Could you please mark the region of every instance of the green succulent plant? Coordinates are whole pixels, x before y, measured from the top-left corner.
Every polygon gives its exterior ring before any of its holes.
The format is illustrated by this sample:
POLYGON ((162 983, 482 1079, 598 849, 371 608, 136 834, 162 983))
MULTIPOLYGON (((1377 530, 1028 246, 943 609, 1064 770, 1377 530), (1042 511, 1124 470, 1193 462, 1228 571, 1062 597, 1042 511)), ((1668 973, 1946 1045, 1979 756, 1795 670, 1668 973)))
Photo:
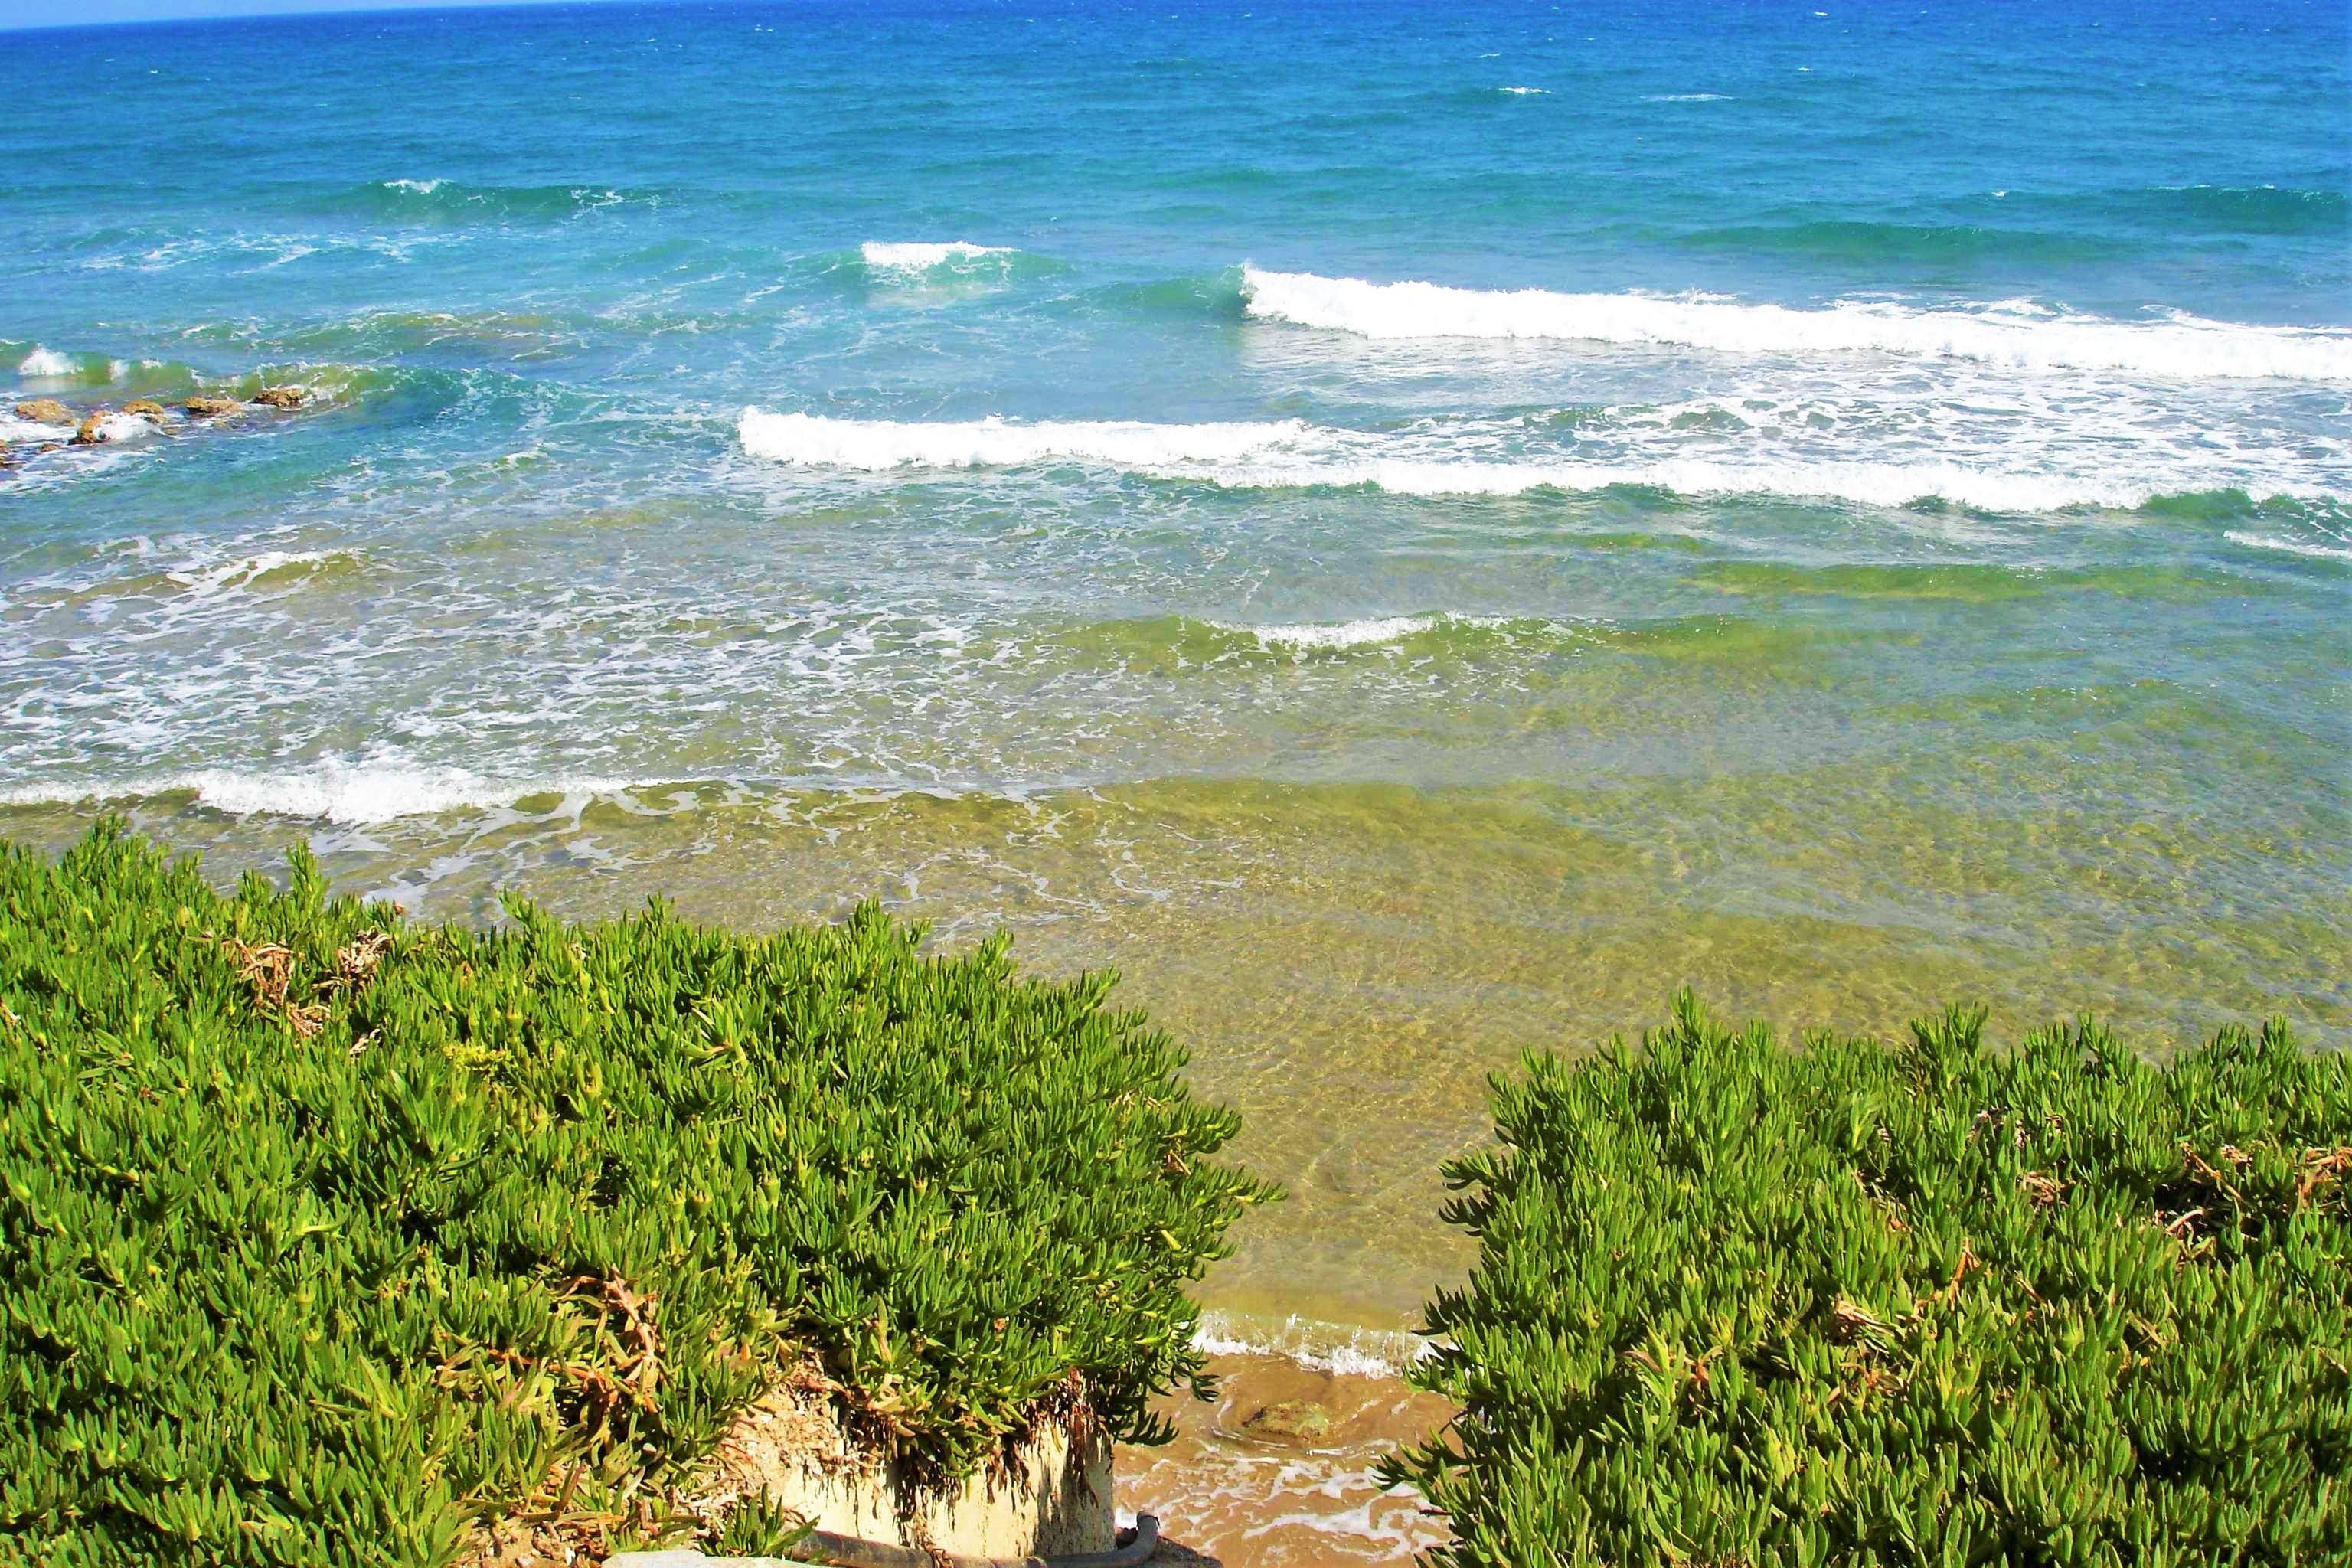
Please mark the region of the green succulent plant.
POLYGON ((1016 976, 1002 936, 952 958, 920 955, 921 931, 866 905, 843 922, 754 937, 686 923, 657 900, 634 918, 571 925, 516 900, 498 930, 427 925, 329 891, 314 860, 298 849, 285 889, 250 874, 228 895, 110 821, 55 863, 12 847, 0 853, 0 1560, 70 1563, 435 1564, 450 1560, 469 1521, 539 1503, 616 1511, 677 1483, 782 1372, 817 1364, 856 1428, 923 1475, 963 1478, 1075 1389, 1116 1438, 1164 1437, 1148 1399, 1203 1379, 1187 1285, 1228 1250, 1227 1227, 1276 1189, 1210 1157, 1235 1133, 1234 1115, 1191 1098, 1177 1076, 1185 1053, 1136 1014, 1108 1010, 1109 975, 1055 984, 1016 976))
POLYGON ((1454 1541, 1432 1555, 1437 1568, 1552 1564, 2342 1564, 2352 1562, 2352 1061, 2299 1048, 2283 1025, 2232 1030, 2160 1068, 2089 1021, 2042 1030, 2008 1053, 1984 1045, 1981 1013, 1948 1012, 1895 1045, 1816 1035, 1785 1050, 1762 1026, 1727 1030, 1684 994, 1665 1028, 1576 1062, 1540 1055, 1493 1087, 1500 1147, 1451 1163, 1448 1219, 1479 1237, 1475 1274, 1427 1309, 1435 1347, 1412 1375, 1464 1406, 1451 1430, 1388 1465, 1450 1517, 1454 1541))

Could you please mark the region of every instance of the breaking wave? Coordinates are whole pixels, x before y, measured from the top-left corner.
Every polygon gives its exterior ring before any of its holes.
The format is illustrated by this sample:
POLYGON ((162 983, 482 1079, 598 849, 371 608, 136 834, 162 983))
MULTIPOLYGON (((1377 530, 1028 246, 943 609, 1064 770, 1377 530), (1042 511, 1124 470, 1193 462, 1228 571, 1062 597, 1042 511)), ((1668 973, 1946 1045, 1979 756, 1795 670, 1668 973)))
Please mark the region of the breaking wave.
POLYGON ((372 824, 461 810, 505 808, 537 795, 578 796, 610 795, 631 787, 630 782, 592 778, 518 780, 490 777, 458 767, 397 763, 326 762, 295 769, 258 772, 204 768, 177 773, 60 784, 22 784, 0 790, 0 805, 73 805, 184 795, 196 805, 234 816, 278 816, 346 825, 372 824))
POLYGON ((1306 439, 1310 428, 1299 421, 1184 425, 1091 421, 1016 424, 998 418, 953 423, 908 423, 768 413, 748 406, 739 419, 739 437, 745 451, 752 456, 813 467, 874 472, 908 467, 961 468, 1020 467, 1049 462, 1081 462, 1153 472, 1177 465, 1228 462, 1278 445, 1306 439))
MULTIPOLYGON (((1694 496, 1775 495, 1895 507, 1933 500, 1986 511, 2029 513, 2089 507, 2131 511, 2166 496, 2243 489, 2241 478, 2199 473, 2073 475, 1990 470, 1946 462, 1870 462, 1790 458, 1498 460, 1433 451, 1429 443, 1312 426, 1297 420, 1190 425, 1080 421, 1021 424, 1000 419, 933 423, 846 419, 746 409, 739 419, 739 438, 748 455, 812 468, 875 474, 904 468, 978 469, 1067 464, 1102 467, 1147 478, 1235 489, 1368 489, 1416 497, 1496 497, 1641 488, 1694 496)), ((2287 484, 2266 492, 2305 500, 2328 494, 2308 484, 2287 484)))
POLYGON ((916 278, 938 269, 970 270, 973 263, 986 263, 990 270, 1001 269, 1006 259, 1019 254, 1010 247, 987 246, 961 240, 937 243, 866 241, 860 247, 860 259, 870 273, 916 278))
POLYGON ((27 378, 49 379, 79 375, 81 370, 80 363, 76 360, 37 344, 16 366, 18 374, 27 378))
POLYGON ((1249 312, 1259 318, 1383 339, 1461 338, 1544 339, 1684 347, 1741 354, 1874 353, 1974 361, 2018 370, 2105 369, 2176 379, 2259 378, 2324 382, 2352 381, 2352 331, 2217 322, 2174 310, 2152 321, 2123 321, 2013 301, 1975 309, 1927 310, 1885 302, 1845 301, 1818 310, 1740 302, 1717 297, 1475 290, 1415 281, 1386 283, 1244 267, 1242 286, 1249 312))

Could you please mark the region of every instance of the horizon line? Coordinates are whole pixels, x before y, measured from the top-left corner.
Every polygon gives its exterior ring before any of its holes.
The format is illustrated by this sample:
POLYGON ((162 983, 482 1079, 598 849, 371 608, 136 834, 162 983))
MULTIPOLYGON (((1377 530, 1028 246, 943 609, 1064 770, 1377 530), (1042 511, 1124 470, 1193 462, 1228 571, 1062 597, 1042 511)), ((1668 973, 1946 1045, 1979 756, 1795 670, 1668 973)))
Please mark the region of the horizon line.
POLYGON ((195 16, 127 17, 102 20, 78 19, 0 24, 0 37, 38 32, 62 33, 211 26, 224 23, 289 22, 389 16, 479 15, 518 10, 590 9, 632 4, 644 8, 667 8, 702 5, 717 7, 764 4, 789 4, 792 0, 492 0, 479 4, 460 0, 419 0, 414 4, 403 4, 394 3, 336 5, 316 8, 233 10, 195 16))

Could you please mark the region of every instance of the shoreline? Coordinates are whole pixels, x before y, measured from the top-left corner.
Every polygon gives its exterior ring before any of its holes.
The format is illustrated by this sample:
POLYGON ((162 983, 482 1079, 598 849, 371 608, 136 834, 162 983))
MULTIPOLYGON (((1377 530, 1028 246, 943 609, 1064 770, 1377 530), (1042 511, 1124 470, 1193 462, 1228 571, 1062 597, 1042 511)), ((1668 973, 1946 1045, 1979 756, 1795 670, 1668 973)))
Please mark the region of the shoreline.
POLYGON ((1443 1525, 1422 1513, 1418 1493, 1380 1487, 1370 1469, 1381 1457, 1425 1438, 1454 1414, 1446 1401, 1412 1390, 1392 1374, 1319 1370, 1282 1355, 1217 1352, 1209 1361, 1221 1384, 1213 1403, 1168 1397, 1154 1403, 1176 1426, 1175 1440, 1160 1448, 1118 1447, 1114 1498, 1123 1523, 1140 1511, 1159 1515, 1167 1539, 1233 1568, 1323 1568, 1339 1563, 1402 1562, 1448 1539, 1443 1525))

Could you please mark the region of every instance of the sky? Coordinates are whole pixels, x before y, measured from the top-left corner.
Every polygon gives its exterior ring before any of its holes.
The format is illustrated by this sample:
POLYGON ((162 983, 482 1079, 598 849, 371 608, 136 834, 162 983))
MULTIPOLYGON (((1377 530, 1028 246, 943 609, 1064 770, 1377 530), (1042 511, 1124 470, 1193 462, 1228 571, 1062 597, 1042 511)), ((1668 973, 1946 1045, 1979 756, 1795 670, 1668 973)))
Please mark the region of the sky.
POLYGON ((516 0, 0 0, 0 30, 27 27, 81 26, 118 22, 179 20, 215 16, 362 10, 445 8, 491 4, 513 4, 516 0))

